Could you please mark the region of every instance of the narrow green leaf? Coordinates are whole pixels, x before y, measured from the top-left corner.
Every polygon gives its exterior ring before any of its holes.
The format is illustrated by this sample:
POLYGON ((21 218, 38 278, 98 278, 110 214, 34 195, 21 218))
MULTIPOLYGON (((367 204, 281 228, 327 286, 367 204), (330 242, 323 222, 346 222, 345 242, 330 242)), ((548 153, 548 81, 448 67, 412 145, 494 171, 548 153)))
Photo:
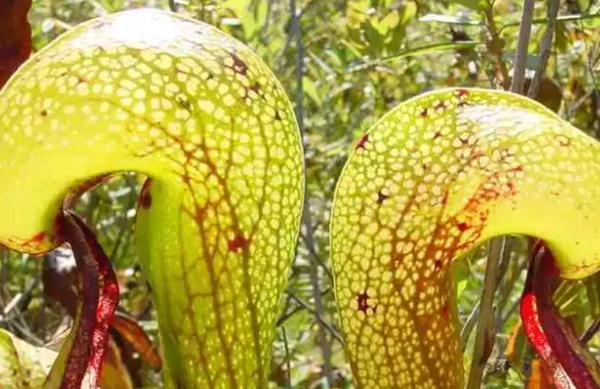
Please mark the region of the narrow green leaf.
MULTIPOLYGON (((588 15, 581 14, 576 15, 566 15, 558 16, 556 22, 567 22, 587 20, 600 18, 600 14, 586 14, 588 15)), ((499 33, 500 32, 507 28, 519 26, 520 21, 515 21, 505 24, 499 29, 499 33)), ((547 18, 539 18, 533 20, 531 24, 547 24, 548 20, 547 18)))
POLYGON ((427 14, 418 20, 424 22, 437 22, 450 24, 463 25, 469 25, 476 26, 483 25, 483 23, 477 20, 470 19, 465 16, 455 16, 439 14, 427 14))
POLYGON ((258 4, 256 8, 255 14, 256 16, 256 24, 259 26, 263 26, 265 23, 267 18, 268 12, 268 4, 266 0, 261 0, 258 4))
POLYGON ((317 88, 313 81, 308 77, 304 76, 302 80, 303 80, 303 82, 304 90, 309 97, 318 105, 321 105, 322 101, 317 90, 317 88))
POLYGON ((473 48, 480 44, 480 42, 474 41, 464 41, 462 42, 454 42, 440 43, 429 45, 407 50, 401 53, 390 56, 379 60, 378 62, 388 62, 407 57, 418 56, 443 52, 473 48))
POLYGON ((440 53, 457 50, 470 49, 475 47, 480 44, 480 42, 474 41, 466 41, 462 42, 455 42, 441 43, 429 45, 407 50, 403 52, 387 57, 366 62, 349 67, 348 71, 353 72, 361 71, 370 68, 370 67, 380 65, 389 62, 408 57, 420 56, 430 54, 440 53))
POLYGON ((453 263, 452 270, 452 274, 456 287, 456 295, 458 299, 467 287, 469 275, 470 275, 470 268, 468 260, 465 258, 460 258, 453 263))

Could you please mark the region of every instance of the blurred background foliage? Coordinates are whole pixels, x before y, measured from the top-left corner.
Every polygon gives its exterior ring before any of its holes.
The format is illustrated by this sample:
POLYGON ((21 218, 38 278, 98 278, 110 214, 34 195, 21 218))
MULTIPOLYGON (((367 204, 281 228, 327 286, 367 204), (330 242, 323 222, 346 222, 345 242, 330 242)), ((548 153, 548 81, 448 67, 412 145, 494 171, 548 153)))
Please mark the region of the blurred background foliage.
MULTIPOLYGON (((448 86, 509 87, 522 2, 506 0, 465 0, 447 1, 405 0, 77 0, 34 0, 30 18, 36 51, 72 27, 94 17, 138 7, 169 9, 216 26, 249 45, 276 73, 294 103, 304 135, 310 212, 305 217, 289 284, 282 307, 272 361, 271 388, 352 388, 351 375, 345 358, 336 316, 328 249, 328 223, 334 186, 354 141, 384 113, 402 101, 423 92, 448 86)), ((584 0, 562 0, 555 29, 555 38, 544 81, 537 99, 592 136, 600 135, 600 93, 597 80, 600 69, 600 3, 584 0)), ((133 240, 137 197, 143 178, 128 174, 112 179, 84 195, 77 205, 78 211, 95 231, 118 271, 123 308, 157 341, 157 325, 146 284, 140 272, 133 240)), ((38 347, 53 339, 70 325, 64 309, 44 293, 43 277, 50 286, 60 282, 50 276, 67 268, 64 256, 51 255, 38 261, 4 250, 0 254, 0 325, 38 347)), ((552 388, 519 329, 518 302, 522 288, 528 246, 522 237, 511 240, 510 260, 502 262, 504 274, 495 298, 494 320, 497 332, 493 351, 486 365, 483 388, 552 388)), ((598 337, 593 337, 600 315, 600 277, 593 277, 582 282, 564 282, 554 298, 579 335, 587 330, 591 351, 600 356, 598 337)), ((471 363, 474 327, 485 270, 485 250, 479 250, 456 262, 454 273, 456 278, 466 367, 471 363)), ((160 374, 124 343, 117 341, 132 383, 116 383, 113 388, 160 386, 160 374)), ((538 44, 546 28, 546 1, 536 4, 527 67, 534 70, 539 62, 538 44)))

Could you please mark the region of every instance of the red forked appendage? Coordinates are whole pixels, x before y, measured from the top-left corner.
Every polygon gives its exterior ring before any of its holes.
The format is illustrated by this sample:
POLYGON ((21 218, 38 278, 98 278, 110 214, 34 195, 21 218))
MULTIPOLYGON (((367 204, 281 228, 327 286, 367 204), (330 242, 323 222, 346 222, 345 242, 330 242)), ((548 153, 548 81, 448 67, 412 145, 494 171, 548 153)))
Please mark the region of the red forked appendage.
POLYGON ((75 321, 75 338, 67 360, 66 367, 60 389, 79 389, 87 371, 89 375, 89 388, 96 389, 101 372, 102 363, 109 336, 109 326, 119 299, 119 293, 117 280, 108 258, 85 223, 74 214, 66 211, 61 221, 61 231, 72 248, 81 277, 77 315, 75 321))
POLYGON ((560 315, 552 300, 555 282, 559 274, 555 264, 555 260, 551 252, 542 242, 534 247, 534 255, 529 268, 524 291, 522 296, 520 309, 526 335, 539 355, 545 362, 552 373, 555 386, 559 389, 600 389, 600 367, 584 346, 579 343, 575 334, 560 315))

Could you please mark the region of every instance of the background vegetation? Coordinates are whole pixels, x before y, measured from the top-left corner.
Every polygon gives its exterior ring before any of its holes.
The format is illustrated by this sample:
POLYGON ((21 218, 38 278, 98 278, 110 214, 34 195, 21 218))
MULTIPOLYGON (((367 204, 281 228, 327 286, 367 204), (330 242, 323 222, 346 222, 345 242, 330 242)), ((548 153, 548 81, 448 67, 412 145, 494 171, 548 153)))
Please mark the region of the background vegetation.
MULTIPOLYGON (((351 388, 351 375, 343 353, 334 300, 328 249, 328 223, 334 186, 353 143, 377 118, 400 102, 425 91, 450 86, 472 86, 508 89, 522 11, 521 1, 485 0, 430 1, 422 0, 174 0, 35 0, 30 14, 36 51, 74 26, 90 18, 127 9, 146 6, 172 10, 216 26, 251 46, 276 73, 293 101, 304 136, 309 196, 301 236, 279 322, 272 363, 271 388, 351 388)), ((475 326, 485 270, 485 248, 455 263, 467 369, 474 352, 492 351, 487 363, 483 360, 485 388, 522 388, 542 378, 533 354, 519 334, 518 304, 526 265, 527 244, 523 238, 509 239, 506 252, 500 264, 500 281, 492 310, 484 311, 496 328, 493 350, 473 350, 475 326)), ((600 3, 584 0, 563 0, 560 6, 544 82, 538 98, 583 131, 597 137, 600 133, 600 94, 597 83, 600 66, 600 3)), ((121 305, 156 339, 157 325, 145 283, 137 265, 137 254, 133 242, 136 198, 142 178, 132 176, 117 177, 82 197, 77 210, 94 229, 118 270, 122 293, 121 305)), ((54 338, 70 322, 60 306, 45 296, 41 275, 48 276, 50 259, 34 260, 5 250, 0 253, 0 325, 33 344, 42 344, 54 338)), ((564 283, 557 292, 556 301, 579 334, 588 331, 590 338, 600 316, 600 278, 594 277, 583 282, 564 283)), ((540 62, 539 43, 547 25, 547 2, 537 2, 526 67, 536 69, 540 62)), ((160 385, 160 374, 133 358, 125 362, 136 387, 160 385)), ((590 347, 599 356, 598 339, 592 337, 590 347)))

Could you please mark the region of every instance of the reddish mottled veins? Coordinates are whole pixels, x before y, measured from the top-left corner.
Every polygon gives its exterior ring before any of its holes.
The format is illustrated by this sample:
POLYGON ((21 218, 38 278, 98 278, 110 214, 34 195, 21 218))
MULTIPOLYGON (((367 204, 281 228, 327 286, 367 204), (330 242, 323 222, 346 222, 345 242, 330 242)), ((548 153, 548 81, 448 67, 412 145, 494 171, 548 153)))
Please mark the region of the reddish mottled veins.
POLYGON ((459 98, 463 98, 467 96, 468 96, 469 92, 467 90, 463 89, 460 89, 456 90, 456 93, 459 98))
POLYGON ((392 258, 392 263, 394 268, 398 268, 403 261, 403 256, 401 255, 397 255, 392 258))
POLYGON ((568 147, 570 144, 571 143, 570 138, 561 135, 557 137, 558 141, 560 145, 560 146, 564 147, 568 147))
POLYGON ((368 141, 368 134, 364 134, 360 139, 355 149, 357 150, 360 149, 364 149, 366 144, 368 141))
POLYGON ((444 319, 448 320, 450 317, 450 310, 448 306, 449 305, 443 305, 441 309, 441 314, 444 319))
MULTIPOLYGON (((381 389, 420 387, 460 388, 463 383, 460 348, 456 341, 456 302, 452 288, 447 288, 453 261, 482 243, 490 234, 515 228, 521 233, 550 234, 550 226, 536 226, 531 231, 522 223, 522 219, 544 217, 553 220, 547 210, 581 200, 583 195, 591 193, 591 188, 582 189, 565 183, 580 183, 582 177, 574 168, 577 162, 571 155, 550 152, 565 150, 569 138, 580 149, 583 143, 571 127, 554 121, 554 116, 541 110, 535 103, 500 92, 456 89, 427 95, 403 104, 369 130, 371 145, 368 152, 355 151, 346 166, 336 189, 331 228, 336 233, 331 245, 331 255, 336 277, 336 290, 350 357, 353 365, 358 367, 357 388, 381 389), (414 340, 415 353, 398 351, 396 346, 414 340), (520 111, 517 118, 512 107, 513 100, 520 111), (555 162, 562 166, 552 170, 546 168, 555 162), (566 200, 558 199, 558 187, 566 200), (351 220, 358 228, 347 228, 351 220), (545 168, 533 169, 543 163, 545 168), (547 200, 553 204, 541 204, 547 200)), ((590 274, 570 267, 571 274, 590 274)), ((587 159, 585 165, 588 170, 597 169, 587 159)), ((484 349, 489 350, 494 342, 489 342, 484 349)))
MULTIPOLYGON (((181 177, 183 183, 187 185, 190 185, 192 181, 190 175, 186 172, 187 173, 183 173, 181 177)), ((187 155, 186 154, 186 159, 191 159, 187 157, 187 155)))
POLYGON ((358 310, 366 313, 369 308, 375 309, 375 307, 373 307, 369 306, 368 301, 369 297, 366 291, 362 293, 361 293, 357 296, 358 310))
POLYGON ((378 194, 377 202, 380 204, 382 204, 385 200, 389 198, 389 196, 383 193, 381 192, 383 191, 379 191, 378 194))
MULTIPOLYGON (((258 96, 265 98, 260 92, 261 91, 261 87, 259 83, 255 83, 255 84, 245 88, 245 95, 242 99, 247 99, 251 97, 250 95, 252 91, 254 93, 258 96)), ((278 112, 276 112, 276 115, 278 115, 278 112)), ((280 119, 281 118, 277 119, 280 120, 280 119)))
POLYGON ((25 246, 36 246, 42 243, 43 243, 44 240, 46 236, 46 232, 43 231, 36 234, 22 244, 25 246))
POLYGON ((198 209, 195 214, 195 219, 197 222, 201 222, 205 217, 206 212, 204 208, 200 208, 202 209, 198 209))
MULTIPOLYGON (((509 170, 507 171, 509 172, 514 172, 512 173, 521 172, 523 171, 523 167, 520 165, 516 167, 509 170)), ((511 183, 512 185, 512 182, 511 183)))
POLYGON ((462 107, 467 104, 466 101, 466 97, 467 97, 469 93, 467 90, 460 89, 456 91, 457 97, 459 98, 458 107, 462 107))
POLYGON ((231 252, 237 252, 241 251, 247 247, 247 240, 243 235, 239 234, 229 241, 228 247, 231 252))
POLYGON ((471 227, 465 222, 461 222, 457 223, 457 226, 460 231, 463 232, 469 229, 471 227))
POLYGON ((254 83, 256 84, 251 85, 248 89, 253 92, 257 94, 258 95, 261 88, 260 84, 258 83, 254 83))
MULTIPOLYGON (((22 67, 0 96, 0 138, 3 134, 0 168, 6 179, 20 178, 10 173, 11 161, 21 162, 24 156, 38 156, 29 164, 41 170, 19 180, 19 194, 5 181, 6 190, 0 194, 7 219, 23 210, 17 228, 2 228, 0 241, 13 249, 37 255, 68 239, 67 235, 52 224, 54 219, 81 231, 83 227, 67 221, 65 212, 102 173, 141 172, 155 178, 155 183, 144 178, 134 197, 139 222, 140 260, 148 265, 160 260, 165 266, 143 266, 156 291, 157 284, 179 286, 158 291, 166 296, 156 301, 158 311, 179 320, 165 322, 160 331, 170 336, 167 354, 180 355, 195 363, 182 363, 177 372, 180 387, 257 389, 268 386, 268 353, 277 318, 277 303, 286 288, 281 277, 289 270, 302 209, 304 181, 301 136, 294 119, 293 109, 282 87, 268 67, 244 45, 210 26, 151 9, 117 13, 73 29, 73 33, 22 67), (86 166, 68 166, 66 159, 85 159, 86 166), (54 194, 35 196, 49 183, 54 194), (168 30, 170 39, 160 39, 155 32, 168 30), (239 101, 246 91, 250 99, 239 101), (203 324, 202 315, 211 317, 203 324)), ((79 389, 83 375, 92 388, 102 359, 91 360, 84 353, 98 356, 104 347, 106 318, 111 315, 116 286, 99 279, 100 269, 85 256, 86 282, 98 284, 96 288, 85 287, 85 313, 73 328, 73 335, 85 326, 86 336, 65 347, 60 355, 81 362, 76 381, 63 376, 55 385, 79 389), (102 294, 110 295, 111 305, 103 305, 102 294), (86 302, 98 300, 97 307, 86 302), (92 326, 103 329, 100 335, 92 326)), ((86 243, 78 235, 74 239, 84 251, 86 243)), ((5 23, 0 23, 0 31, 11 30, 5 23)), ((371 190, 375 196, 381 185, 371 190)))
POLYGON ((247 64, 234 53, 230 53, 233 60, 233 64, 232 69, 237 73, 242 75, 246 75, 248 68, 247 64))

